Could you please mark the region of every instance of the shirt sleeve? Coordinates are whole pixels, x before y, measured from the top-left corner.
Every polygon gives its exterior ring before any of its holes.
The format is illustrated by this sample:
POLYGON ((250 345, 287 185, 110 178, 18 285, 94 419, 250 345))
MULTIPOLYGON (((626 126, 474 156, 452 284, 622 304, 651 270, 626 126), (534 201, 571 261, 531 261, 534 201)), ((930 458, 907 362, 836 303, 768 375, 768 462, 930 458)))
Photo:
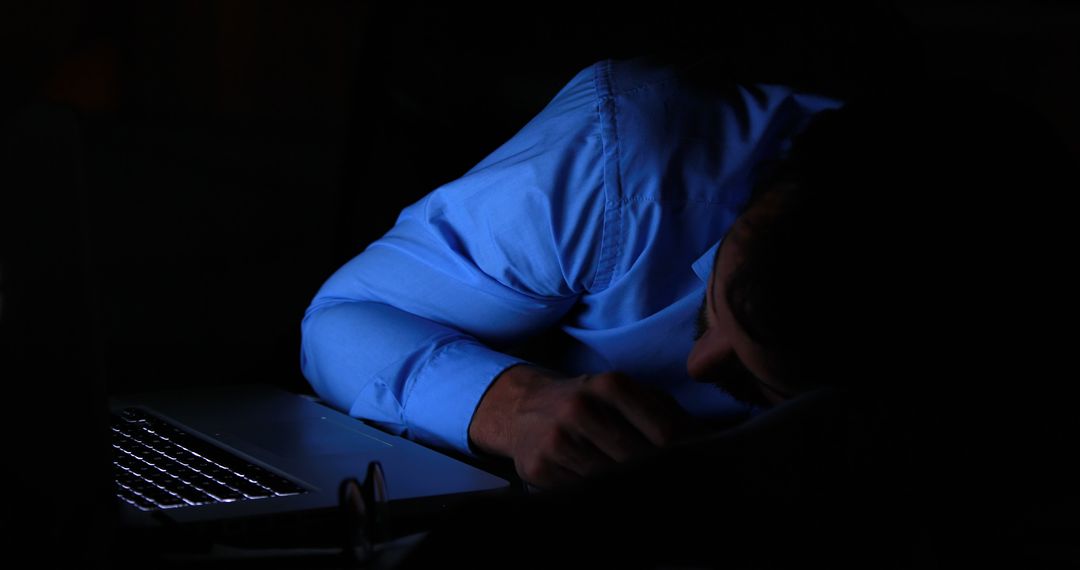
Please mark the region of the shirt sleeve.
POLYGON ((392 229, 333 274, 318 292, 302 319, 301 369, 317 393, 331 405, 388 430, 431 445, 472 453, 468 441, 468 427, 477 405, 493 380, 506 368, 521 361, 500 351, 556 324, 592 284, 600 259, 604 214, 604 146, 600 129, 595 65, 580 72, 519 133, 459 179, 441 187, 403 211, 392 229))

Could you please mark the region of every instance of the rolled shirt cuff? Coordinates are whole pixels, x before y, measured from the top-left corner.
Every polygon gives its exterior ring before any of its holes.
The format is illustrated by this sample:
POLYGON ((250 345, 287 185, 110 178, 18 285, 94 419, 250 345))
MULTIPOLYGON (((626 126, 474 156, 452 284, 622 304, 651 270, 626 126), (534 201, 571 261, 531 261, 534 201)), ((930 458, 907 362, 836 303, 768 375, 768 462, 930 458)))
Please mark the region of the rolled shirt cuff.
POLYGON ((477 455, 469 444, 468 429, 477 406, 494 380, 509 367, 526 362, 521 359, 498 352, 472 340, 461 340, 443 346, 423 367, 415 379, 413 388, 403 406, 404 418, 413 438, 437 446, 451 448, 470 455, 477 455))

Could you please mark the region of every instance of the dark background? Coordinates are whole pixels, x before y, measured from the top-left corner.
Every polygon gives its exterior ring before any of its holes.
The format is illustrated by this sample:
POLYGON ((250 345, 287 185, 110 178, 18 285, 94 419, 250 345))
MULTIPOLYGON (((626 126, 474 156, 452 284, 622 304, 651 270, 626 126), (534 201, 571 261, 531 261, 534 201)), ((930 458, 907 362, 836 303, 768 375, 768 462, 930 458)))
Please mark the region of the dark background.
POLYGON ((4 2, 1 8, 3 89, 2 251, 5 325, 18 326, 13 341, 46 349, 46 359, 59 358, 73 345, 89 350, 114 392, 153 386, 255 380, 306 390, 298 365, 299 324, 304 308, 327 275, 390 227, 399 209, 467 170, 527 122, 574 73, 600 58, 658 54, 677 58, 718 53, 742 79, 788 83, 845 97, 875 82, 925 76, 987 80, 1030 101, 1053 121, 1074 152, 1080 149, 1076 60, 1080 11, 1074 4, 1046 2, 881 2, 855 7, 810 2, 789 6, 776 3, 667 3, 631 10, 622 2, 547 2, 509 8, 506 4, 326 1, 125 2, 115 1, 4 2))
MULTIPOLYGON (((100 409, 101 394, 170 386, 257 381, 308 392, 299 370, 299 324, 308 302, 329 274, 390 227, 401 208, 465 172, 524 125, 578 70, 600 59, 655 55, 683 61, 709 55, 738 80, 783 83, 844 98, 888 82, 933 84, 943 79, 977 79, 1027 101, 1053 124, 1075 157, 1080 151, 1077 61, 1080 8, 1069 2, 869 2, 857 7, 825 2, 664 2, 633 7, 625 2, 456 3, 250 0, 220 1, 21 0, 0 2, 0 375, 6 400, 4 434, 39 430, 39 408, 79 419, 100 409)), ((47 545, 79 528, 80 512, 49 516, 30 509, 13 523, 47 545)), ((1072 188, 1019 188, 1014 199, 1063 204, 1072 188)), ((51 488, 64 480, 14 476, 3 485, 51 488)), ((28 452, 48 463, 56 458, 36 446, 28 452)), ((24 450, 6 443, 11 458, 24 450)))

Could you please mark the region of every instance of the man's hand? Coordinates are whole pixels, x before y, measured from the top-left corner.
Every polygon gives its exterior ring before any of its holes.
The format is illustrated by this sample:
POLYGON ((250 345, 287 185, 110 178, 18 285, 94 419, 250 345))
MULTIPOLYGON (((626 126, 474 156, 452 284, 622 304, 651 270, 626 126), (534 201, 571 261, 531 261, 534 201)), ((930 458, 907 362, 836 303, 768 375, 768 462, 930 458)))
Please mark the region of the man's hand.
POLYGON ((494 383, 479 405, 469 428, 470 441, 481 451, 512 458, 519 475, 528 482, 541 487, 552 487, 603 471, 617 464, 648 455, 656 450, 696 431, 694 421, 668 394, 639 384, 624 375, 612 372, 568 378, 551 371, 525 365, 519 365, 506 370, 494 383))

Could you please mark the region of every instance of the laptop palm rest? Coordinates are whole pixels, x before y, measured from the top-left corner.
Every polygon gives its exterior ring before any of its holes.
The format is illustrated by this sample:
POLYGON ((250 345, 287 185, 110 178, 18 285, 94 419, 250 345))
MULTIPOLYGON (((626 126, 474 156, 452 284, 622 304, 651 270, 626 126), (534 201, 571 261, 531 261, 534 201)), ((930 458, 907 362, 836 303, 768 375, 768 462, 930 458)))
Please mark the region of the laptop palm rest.
MULTIPOLYGON (((303 496, 270 501, 287 505, 290 501, 300 506, 329 506, 337 502, 337 485, 348 476, 362 478, 369 461, 380 461, 386 475, 389 499, 396 501, 511 489, 508 481, 404 438, 386 434, 355 419, 301 396, 265 385, 240 385, 157 392, 113 398, 113 409, 130 406, 143 408, 207 441, 220 446, 295 481, 311 491, 303 496)), ((186 518, 189 511, 215 511, 239 505, 215 505, 170 511, 170 516, 186 518)), ((250 507, 261 511, 269 508, 265 501, 250 501, 250 507)))

